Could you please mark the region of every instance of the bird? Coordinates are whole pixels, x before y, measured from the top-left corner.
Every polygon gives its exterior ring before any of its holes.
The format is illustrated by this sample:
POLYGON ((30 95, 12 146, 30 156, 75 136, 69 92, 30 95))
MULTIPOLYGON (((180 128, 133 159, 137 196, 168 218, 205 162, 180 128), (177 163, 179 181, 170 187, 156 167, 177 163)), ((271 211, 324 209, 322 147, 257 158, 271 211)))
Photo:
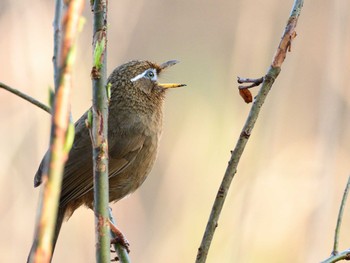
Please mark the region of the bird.
MULTIPOLYGON (((109 103, 108 130, 109 180, 109 202, 117 202, 140 187, 150 172, 157 156, 159 141, 162 131, 163 105, 167 89, 182 87, 187 85, 175 83, 158 83, 158 76, 166 69, 178 63, 175 59, 159 64, 144 60, 133 60, 121 65, 113 70, 107 80, 111 93, 109 103)), ((75 134, 74 141, 64 168, 55 232, 52 244, 52 256, 63 221, 70 218, 76 209, 84 205, 93 210, 93 171, 91 138, 86 123, 89 110, 75 122, 75 134)), ((45 161, 48 157, 48 151, 42 160, 34 178, 34 187, 38 187, 42 182, 42 178, 45 167, 45 161)), ((30 254, 34 248, 34 242, 30 254)))

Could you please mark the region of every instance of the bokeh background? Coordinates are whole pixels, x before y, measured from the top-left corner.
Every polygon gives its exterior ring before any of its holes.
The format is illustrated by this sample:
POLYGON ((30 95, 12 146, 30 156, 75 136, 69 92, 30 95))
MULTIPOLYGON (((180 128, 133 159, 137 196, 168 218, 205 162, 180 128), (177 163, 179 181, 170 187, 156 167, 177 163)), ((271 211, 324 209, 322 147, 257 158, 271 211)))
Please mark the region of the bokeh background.
MULTIPOLYGON (((230 156, 250 108, 238 95, 236 77, 260 77, 266 72, 280 39, 293 2, 273 0, 199 1, 121 0, 109 2, 108 72, 118 65, 132 59, 146 59, 161 63, 170 59, 177 59, 182 62, 164 74, 161 80, 187 83, 188 87, 170 91, 166 102, 164 128, 159 157, 151 174, 139 191, 113 206, 113 211, 121 228, 131 243, 131 258, 133 262, 193 262, 218 188, 230 156)), ((346 0, 312 0, 305 2, 297 29, 298 35, 267 100, 240 163, 227 198, 209 254, 208 262, 318 262, 330 255, 339 205, 350 171, 350 89, 350 51, 349 14, 350 2, 346 0)), ((4 90, 0 90, 1 149, 0 154, 0 253, 2 262, 24 262, 31 244, 39 190, 33 188, 33 177, 40 161, 48 146, 50 121, 48 114, 4 90)), ((48 87, 53 85, 52 52, 54 1, 32 0, 0 0, 0 81, 20 90, 44 102, 48 100, 48 87)), ((95 249, 93 212, 81 207, 62 227, 53 262, 94 262, 95 249)), ((75 68, 72 108, 75 120, 91 105, 91 36, 92 28, 90 8, 87 0, 84 13, 86 24, 79 38, 77 62, 75 68)), ((346 207, 340 241, 340 249, 350 248, 350 208, 346 207)))

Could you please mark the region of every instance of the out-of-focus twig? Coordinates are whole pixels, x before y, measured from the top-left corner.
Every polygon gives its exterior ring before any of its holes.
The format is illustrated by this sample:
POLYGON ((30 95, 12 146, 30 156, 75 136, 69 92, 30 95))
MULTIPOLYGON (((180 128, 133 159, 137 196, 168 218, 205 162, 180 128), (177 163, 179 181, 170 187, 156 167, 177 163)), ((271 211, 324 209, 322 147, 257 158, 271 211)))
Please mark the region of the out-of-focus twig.
POLYGON ((51 113, 51 111, 50 107, 49 107, 37 100, 30 96, 25 94, 20 91, 9 86, 1 82, 0 83, 0 88, 2 88, 16 95, 33 104, 37 106, 45 111, 49 113, 51 113))
POLYGON ((332 254, 334 255, 338 254, 338 245, 340 229, 345 205, 349 191, 350 185, 350 175, 345 189, 339 211, 336 228, 335 231, 334 244, 332 254))
MULTIPOLYGON (((54 47, 52 60, 53 64, 54 72, 54 78, 55 90, 57 90, 59 86, 59 70, 58 61, 59 51, 61 40, 61 23, 63 4, 62 0, 55 0, 55 12, 53 25, 54 33, 54 47)), ((37 106, 50 114, 52 109, 39 101, 28 95, 23 93, 20 91, 0 82, 0 87, 20 97, 37 106)))
POLYGON ((52 59, 54 72, 54 82, 55 90, 57 90, 59 86, 59 72, 58 57, 60 52, 61 32, 61 24, 63 5, 63 0, 56 0, 55 3, 55 12, 53 24, 54 36, 53 34, 54 44, 53 55, 52 59))
POLYGON ((34 241, 34 245, 29 258, 29 262, 50 262, 52 251, 52 244, 55 228, 58 204, 61 188, 62 177, 64 166, 73 140, 69 140, 69 146, 67 138, 72 136, 68 133, 74 133, 74 129, 67 129, 73 125, 69 121, 70 104, 71 76, 75 55, 75 45, 79 21, 84 2, 83 0, 71 0, 66 2, 67 7, 64 15, 62 29, 62 39, 60 45, 60 53, 58 62, 59 68, 59 85, 55 94, 53 109, 50 145, 50 152, 46 170, 43 174, 43 179, 44 187, 41 193, 38 212, 34 241))
POLYGON ((338 250, 338 246, 340 231, 342 220, 344 210, 347 198, 350 188, 350 176, 349 176, 347 184, 345 188, 344 192, 339 211, 337 220, 337 224, 336 226, 334 239, 333 250, 330 257, 324 261, 321 262, 323 263, 327 263, 336 262, 343 259, 350 260, 350 249, 348 249, 339 253, 338 250))
POLYGON ((218 220, 223 207, 224 203, 226 197, 233 178, 236 173, 238 164, 247 142, 257 119, 262 106, 275 80, 279 74, 281 69, 281 66, 286 56, 287 52, 291 50, 292 41, 296 35, 295 30, 297 23, 303 4, 303 0, 295 0, 283 35, 273 59, 272 63, 265 76, 260 90, 252 106, 248 117, 233 151, 224 176, 216 196, 211 212, 196 258, 196 263, 202 263, 206 261, 210 245, 214 235, 215 230, 218 224, 218 220))

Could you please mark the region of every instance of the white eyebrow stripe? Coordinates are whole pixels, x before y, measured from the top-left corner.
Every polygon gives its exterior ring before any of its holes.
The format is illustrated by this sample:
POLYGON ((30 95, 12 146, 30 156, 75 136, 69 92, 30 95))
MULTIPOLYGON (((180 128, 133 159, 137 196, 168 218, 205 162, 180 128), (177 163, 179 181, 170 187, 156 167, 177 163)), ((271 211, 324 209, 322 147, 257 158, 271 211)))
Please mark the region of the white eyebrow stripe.
MULTIPOLYGON (((142 73, 138 75, 131 79, 129 80, 132 82, 134 82, 144 77, 150 70, 150 69, 145 70, 143 73, 142 73)), ((157 80, 157 74, 156 69, 151 69, 151 70, 154 74, 154 77, 150 80, 155 81, 157 80)))
POLYGON ((142 73, 138 75, 131 79, 129 80, 132 82, 134 82, 142 78, 143 78, 147 71, 147 70, 142 73))

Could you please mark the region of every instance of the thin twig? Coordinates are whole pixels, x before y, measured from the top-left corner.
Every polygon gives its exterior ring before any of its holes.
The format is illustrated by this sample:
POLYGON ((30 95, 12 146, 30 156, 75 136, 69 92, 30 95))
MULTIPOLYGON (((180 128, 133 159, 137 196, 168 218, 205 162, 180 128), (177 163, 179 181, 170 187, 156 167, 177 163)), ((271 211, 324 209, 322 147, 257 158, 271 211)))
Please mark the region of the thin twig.
POLYGON ((51 108, 42 103, 32 97, 25 94, 20 91, 9 86, 1 82, 0 83, 0 87, 16 95, 33 104, 37 106, 45 111, 49 113, 51 113, 51 108))
POLYGON ((240 84, 252 83, 251 84, 246 86, 242 85, 241 85, 237 88, 242 89, 247 89, 255 87, 260 85, 263 81, 264 80, 263 77, 257 79, 245 78, 237 77, 237 82, 240 84))
POLYGON ((50 262, 52 253, 52 242, 55 230, 56 219, 61 188, 62 177, 65 161, 67 160, 70 147, 66 139, 70 136, 66 131, 74 132, 74 129, 68 129, 69 125, 74 125, 69 123, 71 81, 72 65, 74 61, 75 54, 74 49, 78 28, 78 24, 84 2, 83 0, 72 0, 67 2, 67 7, 63 21, 63 37, 61 43, 59 62, 60 71, 59 72, 59 86, 55 94, 55 100, 53 109, 50 144, 50 151, 47 165, 48 169, 43 174, 43 179, 44 187, 41 193, 38 212, 34 242, 34 246, 29 258, 29 262, 50 262))
POLYGON ((96 263, 110 262, 110 251, 109 206, 108 208, 109 200, 108 161, 108 98, 106 85, 107 83, 107 77, 106 73, 107 64, 106 60, 107 54, 107 0, 92 0, 93 24, 93 67, 91 72, 92 82, 93 101, 92 112, 92 123, 90 132, 93 148, 94 186, 94 200, 95 222, 96 252, 96 263))
POLYGON ((277 76, 279 75, 281 68, 280 68, 286 56, 287 51, 290 51, 291 42, 296 35, 295 29, 300 12, 303 5, 303 0, 295 0, 287 25, 277 50, 274 56, 273 61, 264 79, 262 86, 253 104, 248 117, 233 151, 224 176, 215 199, 200 247, 199 247, 196 259, 196 263, 204 263, 206 260, 211 242, 213 238, 215 230, 218 224, 218 220, 231 183, 233 178, 236 173, 238 164, 245 147, 259 114, 261 108, 277 76))
POLYGON ((335 231, 334 244, 333 248, 332 255, 337 255, 338 253, 338 245, 340 229, 342 221, 343 214, 345 206, 345 205, 349 191, 350 185, 350 175, 345 189, 339 211, 336 228, 335 231))
POLYGON ((350 260, 350 249, 348 249, 338 253, 337 255, 333 255, 328 258, 325 260, 320 263, 332 263, 337 262, 341 260, 350 260))
POLYGON ((341 224, 345 206, 348 194, 349 194, 350 186, 350 176, 349 176, 347 184, 344 191, 338 215, 336 228, 335 231, 334 241, 333 250, 330 257, 322 262, 323 263, 327 263, 336 262, 343 259, 350 260, 350 249, 348 249, 339 253, 338 250, 338 246, 340 231, 341 224))

